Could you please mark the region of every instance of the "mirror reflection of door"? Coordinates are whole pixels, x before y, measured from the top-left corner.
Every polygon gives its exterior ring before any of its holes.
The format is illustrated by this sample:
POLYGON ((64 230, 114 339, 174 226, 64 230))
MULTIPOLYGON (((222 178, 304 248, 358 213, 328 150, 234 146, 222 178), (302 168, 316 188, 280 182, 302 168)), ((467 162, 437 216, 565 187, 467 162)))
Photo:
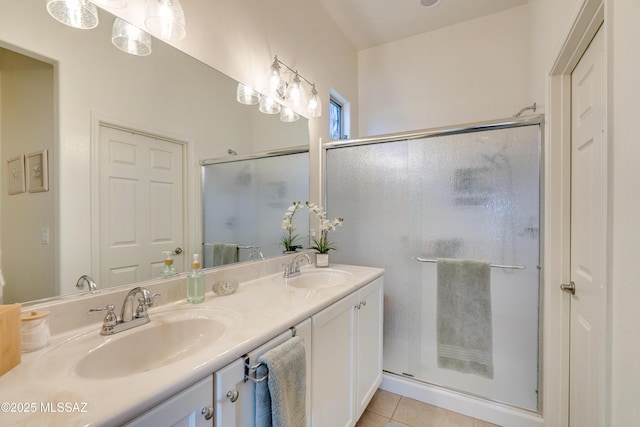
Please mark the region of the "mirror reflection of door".
MULTIPOLYGON (((99 157, 100 181, 99 201, 100 245, 101 259, 99 286, 106 287, 159 277, 166 256, 163 252, 172 251, 178 247, 183 247, 184 231, 183 162, 185 145, 174 141, 146 135, 101 124, 99 135, 100 153, 99 157)), ((184 271, 183 253, 179 255, 172 255, 178 273, 184 271)))

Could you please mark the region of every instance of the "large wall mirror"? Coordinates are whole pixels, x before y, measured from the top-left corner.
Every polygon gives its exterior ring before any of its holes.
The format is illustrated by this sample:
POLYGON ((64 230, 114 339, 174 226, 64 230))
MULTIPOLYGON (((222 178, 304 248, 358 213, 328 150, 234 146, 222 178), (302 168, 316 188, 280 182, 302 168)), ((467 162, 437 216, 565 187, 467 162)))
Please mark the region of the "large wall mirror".
MULTIPOLYGON (((2 303, 25 302, 80 292, 75 285, 80 275, 91 274, 101 288, 155 278, 164 261, 163 250, 179 247, 184 250, 174 258, 178 269, 183 271, 193 253, 203 252, 203 203, 201 199, 201 160, 227 157, 229 150, 242 156, 309 145, 309 122, 303 118, 293 123, 282 123, 277 115, 262 115, 255 106, 241 105, 235 101, 236 81, 155 38, 151 55, 141 58, 120 52, 111 44, 112 15, 100 10, 100 25, 92 30, 77 30, 58 23, 46 13, 44 1, 3 2, 0 8, 0 157, 2 166, 0 208, 0 267, 5 284, 2 288, 2 303), (122 174, 122 165, 144 158, 158 170, 180 169, 173 187, 181 191, 177 207, 164 175, 148 178, 144 186, 129 185, 134 179, 122 174), (147 260, 132 262, 132 254, 141 254, 136 246, 142 228, 149 246, 147 260), (145 205, 148 213, 132 222, 129 216, 136 204, 145 205), (117 269, 110 268, 107 260, 119 257, 129 260, 117 269), (173 225, 174 211, 182 214, 182 225, 173 225), (116 245, 125 250, 118 254, 110 250, 116 245)), ((308 182, 308 155, 299 157, 303 172, 289 175, 291 180, 308 182)), ((253 198, 242 196, 247 212, 252 210, 253 198)), ((280 234, 281 217, 272 226, 276 235, 280 234)), ((251 189, 257 200, 262 194, 251 189)), ((253 174, 254 179, 270 174, 253 174)))

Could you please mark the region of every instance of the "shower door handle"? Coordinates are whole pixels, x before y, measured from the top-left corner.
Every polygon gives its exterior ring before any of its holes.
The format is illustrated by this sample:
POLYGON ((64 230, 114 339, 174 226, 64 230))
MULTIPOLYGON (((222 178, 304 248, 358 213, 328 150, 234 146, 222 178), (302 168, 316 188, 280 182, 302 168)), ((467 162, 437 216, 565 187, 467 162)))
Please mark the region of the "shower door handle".
POLYGON ((576 289, 575 283, 572 281, 568 284, 562 284, 560 285, 560 289, 566 292, 568 292, 572 295, 575 295, 576 289))

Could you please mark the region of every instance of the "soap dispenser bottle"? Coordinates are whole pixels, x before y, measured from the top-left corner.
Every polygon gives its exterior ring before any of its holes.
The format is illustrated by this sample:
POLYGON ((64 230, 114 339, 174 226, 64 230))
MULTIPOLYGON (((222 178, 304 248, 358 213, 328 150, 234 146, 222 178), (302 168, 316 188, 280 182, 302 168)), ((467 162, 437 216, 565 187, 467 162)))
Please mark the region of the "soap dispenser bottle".
POLYGON ((177 272, 174 265, 174 261, 171 257, 172 252, 170 251, 166 251, 162 253, 167 255, 164 261, 164 266, 160 274, 162 278, 167 278, 173 276, 177 274, 177 272))
POLYGON ((193 254, 192 270, 187 277, 187 302, 192 303, 202 303, 205 299, 205 282, 204 273, 202 272, 198 254, 193 254))

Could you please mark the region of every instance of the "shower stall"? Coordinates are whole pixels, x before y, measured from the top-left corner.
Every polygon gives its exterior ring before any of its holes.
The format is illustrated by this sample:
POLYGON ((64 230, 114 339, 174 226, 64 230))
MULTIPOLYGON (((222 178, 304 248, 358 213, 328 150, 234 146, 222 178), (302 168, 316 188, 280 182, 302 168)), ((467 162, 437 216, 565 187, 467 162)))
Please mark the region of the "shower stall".
POLYGON ((539 115, 502 121, 400 134, 350 141, 337 141, 324 144, 326 206, 330 216, 344 217, 343 227, 330 236, 340 250, 332 253, 332 262, 373 266, 385 268, 384 368, 387 377, 408 381, 420 387, 430 387, 530 414, 534 419, 540 412, 540 386, 541 240, 541 204, 542 120, 539 115), (438 258, 483 261, 491 264, 489 281, 492 375, 481 375, 438 366, 438 311, 446 309, 438 306, 438 258))

